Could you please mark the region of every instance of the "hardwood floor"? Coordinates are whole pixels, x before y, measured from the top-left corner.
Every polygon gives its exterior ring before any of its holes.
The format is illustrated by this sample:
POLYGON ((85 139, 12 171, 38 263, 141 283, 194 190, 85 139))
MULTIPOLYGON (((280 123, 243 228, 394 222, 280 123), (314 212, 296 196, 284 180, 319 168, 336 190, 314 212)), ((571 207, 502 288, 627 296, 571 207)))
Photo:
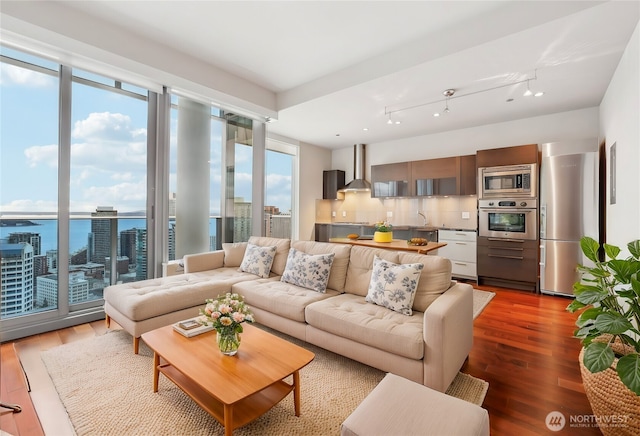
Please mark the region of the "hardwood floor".
MULTIPOLYGON (((579 340, 572 338, 575 316, 565 311, 569 298, 536 295, 524 292, 478 285, 478 288, 496 292, 496 296, 474 323, 474 346, 463 371, 489 382, 489 389, 483 405, 489 412, 492 435, 516 435, 521 436, 551 434, 545 423, 546 415, 553 411, 563 412, 566 420, 566 427, 556 434, 600 435, 600 431, 593 427, 571 428, 570 423, 571 416, 591 415, 591 410, 583 390, 577 359, 580 347, 579 340)), ((103 320, 19 340, 14 343, 4 343, 0 349, 0 399, 5 402, 21 404, 23 412, 15 414, 0 408, 0 429, 16 436, 44 435, 43 430, 28 393, 16 351, 25 365, 25 359, 38 359, 40 351, 65 343, 104 333, 105 328, 103 320)), ((60 403, 55 393, 41 402, 60 403)), ((29 380, 33 384, 38 380, 29 380)))

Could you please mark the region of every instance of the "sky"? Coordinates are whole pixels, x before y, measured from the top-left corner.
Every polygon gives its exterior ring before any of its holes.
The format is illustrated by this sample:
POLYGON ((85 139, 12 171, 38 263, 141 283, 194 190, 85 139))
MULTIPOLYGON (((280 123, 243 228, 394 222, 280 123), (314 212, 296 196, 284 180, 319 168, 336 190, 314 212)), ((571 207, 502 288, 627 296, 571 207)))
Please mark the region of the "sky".
MULTIPOLYGON (((146 145, 147 105, 145 101, 74 82, 72 86, 71 159, 70 212, 92 212, 99 206, 112 206, 120 212, 144 211, 146 202, 146 145)), ((0 71, 0 212, 53 212, 57 211, 58 113, 58 81, 57 77, 3 63, 0 71)), ((291 205, 291 157, 280 153, 267 152, 267 196, 264 204, 276 206, 283 212, 289 212, 291 205)), ((215 215, 219 214, 221 173, 220 169, 221 123, 214 122, 212 127, 211 192, 210 212, 215 215)), ((240 146, 236 156, 236 196, 251 202, 251 148, 240 146)), ((170 190, 175 191, 176 181, 177 111, 171 110, 170 190)), ((56 63, 21 55, 21 59, 32 60, 39 65, 57 69, 56 63)), ((16 52, 2 48, 2 54, 14 57, 16 52)), ((94 79, 98 76, 77 72, 85 77, 94 79)), ((144 92, 137 87, 128 89, 144 92)))

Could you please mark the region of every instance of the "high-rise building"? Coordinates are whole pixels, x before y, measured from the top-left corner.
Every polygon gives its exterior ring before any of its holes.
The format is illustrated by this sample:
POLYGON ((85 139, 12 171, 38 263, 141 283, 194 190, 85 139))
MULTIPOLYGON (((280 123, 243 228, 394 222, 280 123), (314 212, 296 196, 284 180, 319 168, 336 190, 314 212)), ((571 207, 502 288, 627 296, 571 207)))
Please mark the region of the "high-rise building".
MULTIPOLYGON (((58 278, 56 274, 48 275, 37 277, 37 303, 38 307, 47 307, 56 305, 58 297, 58 278)), ((89 281, 85 279, 83 272, 70 272, 69 277, 69 303, 72 304, 89 300, 89 281)))
POLYGON ((47 250, 46 253, 46 260, 48 271, 57 271, 58 265, 58 251, 56 250, 47 250))
POLYGON ((33 247, 28 243, 10 244, 2 242, 0 245, 0 285, 1 289, 0 308, 0 316, 5 317, 19 315, 34 310, 33 247))
POLYGON ((136 280, 142 280, 147 279, 147 233, 146 229, 136 229, 136 254, 137 256, 135 261, 136 263, 136 280))
POLYGON ((271 215, 269 220, 270 224, 270 231, 269 236, 277 238, 291 238, 291 215, 271 215))
POLYGON ((125 256, 129 258, 130 264, 135 264, 137 261, 136 251, 137 241, 137 230, 136 228, 125 230, 120 232, 120 256, 125 256))
POLYGON ((90 238, 91 256, 89 260, 94 263, 105 264, 105 258, 111 256, 111 225, 117 226, 117 221, 109 217, 117 217, 117 211, 110 207, 99 206, 91 215, 91 233, 92 237, 90 238), (103 219, 98 217, 106 217, 103 219))
POLYGON ((168 260, 175 260, 176 243, 175 242, 175 222, 171 222, 168 231, 168 260))
POLYGON ((9 234, 7 242, 10 244, 17 244, 23 242, 31 244, 33 248, 33 255, 37 256, 41 254, 41 236, 39 233, 25 232, 15 232, 9 234))
POLYGON ((252 234, 252 202, 245 202, 243 198, 238 197, 234 199, 233 241, 247 241, 252 234))

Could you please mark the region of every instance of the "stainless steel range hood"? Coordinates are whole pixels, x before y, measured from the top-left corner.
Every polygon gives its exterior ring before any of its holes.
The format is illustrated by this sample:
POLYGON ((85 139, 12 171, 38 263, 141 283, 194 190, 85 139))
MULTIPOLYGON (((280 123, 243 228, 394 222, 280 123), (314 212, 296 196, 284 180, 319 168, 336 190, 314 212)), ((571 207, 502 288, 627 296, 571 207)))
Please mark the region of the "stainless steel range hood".
POLYGON ((339 191, 344 192, 370 191, 371 187, 370 183, 364 179, 366 160, 366 144, 354 144, 354 179, 339 191))

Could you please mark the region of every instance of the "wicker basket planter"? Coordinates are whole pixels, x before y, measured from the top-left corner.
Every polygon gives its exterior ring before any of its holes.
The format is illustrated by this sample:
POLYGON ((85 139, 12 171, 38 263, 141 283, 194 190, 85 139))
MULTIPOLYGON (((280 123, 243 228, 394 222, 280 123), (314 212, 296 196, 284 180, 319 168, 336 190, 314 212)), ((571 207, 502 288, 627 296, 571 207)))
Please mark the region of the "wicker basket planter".
MULTIPOLYGON (((591 405, 595 419, 600 420, 600 430, 606 436, 636 436, 640 434, 640 397, 623 385, 615 370, 611 368, 597 373, 592 373, 583 365, 583 355, 584 349, 582 349, 579 356, 579 362, 583 383, 587 397, 591 405)), ((622 347, 618 346, 615 351, 622 351, 622 347)), ((617 359, 613 363, 614 369, 617 364, 617 359)))

